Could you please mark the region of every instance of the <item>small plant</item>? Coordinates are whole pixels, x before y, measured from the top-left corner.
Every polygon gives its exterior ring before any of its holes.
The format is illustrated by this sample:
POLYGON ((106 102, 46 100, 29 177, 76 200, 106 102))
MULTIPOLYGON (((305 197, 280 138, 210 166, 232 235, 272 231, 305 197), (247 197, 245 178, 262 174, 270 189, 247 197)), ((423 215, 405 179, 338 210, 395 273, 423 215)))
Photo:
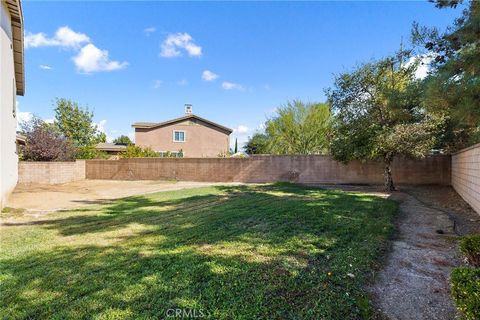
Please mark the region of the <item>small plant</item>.
POLYGON ((107 159, 110 157, 109 156, 106 152, 102 151, 96 150, 94 146, 85 146, 76 149, 76 159, 107 159))
POLYGON ((129 145, 121 154, 122 159, 123 158, 132 158, 153 157, 159 157, 160 155, 149 147, 145 148, 133 145, 129 145))
POLYGON ((457 307, 464 315, 465 319, 469 320, 480 319, 480 268, 459 267, 454 269, 451 276, 452 286, 452 295, 457 307))
POLYGON ((139 146, 132 145, 128 145, 126 149, 121 153, 121 157, 124 158, 142 158, 151 157, 149 158, 158 157, 164 157, 168 158, 175 157, 183 157, 183 150, 181 149, 177 152, 165 151, 167 152, 157 152, 152 149, 149 147, 143 148, 139 146))
POLYGON ((465 255, 467 260, 470 265, 476 267, 480 267, 480 235, 468 235, 470 236, 466 236, 461 239, 460 248, 461 252, 465 255))

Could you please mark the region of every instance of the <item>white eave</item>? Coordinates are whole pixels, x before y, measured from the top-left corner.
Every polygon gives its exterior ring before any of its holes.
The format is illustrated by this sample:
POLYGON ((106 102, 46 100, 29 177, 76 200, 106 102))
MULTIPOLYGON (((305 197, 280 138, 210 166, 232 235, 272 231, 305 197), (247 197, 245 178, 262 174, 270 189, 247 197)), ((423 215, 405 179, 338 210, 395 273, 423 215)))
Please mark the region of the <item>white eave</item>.
POLYGON ((23 96, 25 88, 24 67, 24 37, 23 18, 21 4, 20 0, 3 0, 8 8, 11 18, 12 35, 12 39, 14 59, 14 66, 16 86, 16 94, 23 96))

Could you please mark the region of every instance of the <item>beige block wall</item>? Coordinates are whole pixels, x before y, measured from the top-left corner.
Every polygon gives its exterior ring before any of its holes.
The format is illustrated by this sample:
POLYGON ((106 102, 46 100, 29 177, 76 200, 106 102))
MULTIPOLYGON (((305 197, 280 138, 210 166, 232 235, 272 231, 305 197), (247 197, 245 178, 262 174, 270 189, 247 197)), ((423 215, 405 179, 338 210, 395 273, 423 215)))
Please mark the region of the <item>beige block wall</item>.
POLYGON ((18 156, 16 152, 16 120, 15 116, 16 104, 16 95, 13 54, 11 38, 12 39, 10 15, 8 10, 4 1, 1 1, 0 8, 0 83, 0 210, 4 206, 9 195, 13 190, 17 182, 17 170, 18 156))
POLYGON ((476 212, 480 214, 480 144, 478 144, 460 151, 452 156, 452 186, 457 192, 476 212))
POLYGON ((59 184, 76 181, 83 180, 85 179, 85 160, 76 160, 78 161, 66 162, 19 162, 19 173, 18 182, 24 184, 59 184))
MULTIPOLYGON (((263 182, 290 181, 304 183, 346 184, 383 184, 383 170, 382 163, 377 161, 371 161, 363 163, 355 161, 345 165, 338 162, 327 156, 257 156, 246 159, 230 158, 149 158, 121 159, 116 161, 100 160, 87 160, 86 169, 86 179, 148 180, 162 180, 171 179, 187 181, 237 182, 263 182)), ((392 171, 395 182, 401 184, 429 184, 450 185, 450 156, 435 156, 419 160, 413 160, 401 158, 394 160, 392 171)))
POLYGON ((135 129, 135 142, 136 146, 149 147, 156 151, 178 151, 181 149, 184 153, 184 157, 215 157, 222 153, 226 153, 229 149, 229 135, 221 131, 210 125, 197 122, 189 121, 179 123, 152 129, 135 129), (185 142, 173 142, 173 134, 174 130, 185 131, 185 142))

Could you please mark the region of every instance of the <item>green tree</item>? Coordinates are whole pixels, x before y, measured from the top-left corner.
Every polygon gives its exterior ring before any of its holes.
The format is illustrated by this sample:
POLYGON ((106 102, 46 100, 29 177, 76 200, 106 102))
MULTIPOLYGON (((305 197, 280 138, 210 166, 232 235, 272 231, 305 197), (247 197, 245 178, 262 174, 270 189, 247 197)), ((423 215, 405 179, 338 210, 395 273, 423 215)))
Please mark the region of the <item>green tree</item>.
POLYGON ((54 110, 55 114, 55 124, 63 135, 69 139, 73 144, 74 146, 79 148, 91 146, 105 139, 105 135, 98 131, 97 127, 93 122, 93 112, 89 111, 88 108, 82 108, 76 102, 62 98, 56 98, 56 105, 54 110))
POLYGON ((250 154, 267 154, 268 152, 268 138, 266 134, 257 132, 253 136, 249 137, 247 143, 243 146, 245 153, 250 154))
POLYGON ((102 132, 98 131, 95 138, 95 142, 98 143, 105 143, 107 139, 106 133, 104 132, 102 132))
POLYGON ((238 151, 238 144, 237 137, 235 140, 234 153, 235 155, 238 151))
MULTIPOLYGON (((431 58, 430 66, 432 71, 429 77, 425 79, 424 105, 430 112, 446 119, 446 124, 439 145, 446 150, 452 152, 480 141, 480 1, 470 1, 458 19, 443 33, 435 28, 421 27, 415 22, 412 32, 412 39, 420 53, 431 58)), ((454 8, 463 1, 455 0, 437 0, 435 5, 439 8, 454 8)))
POLYGON ((328 138, 330 133, 331 123, 330 109, 328 103, 304 103, 298 100, 288 102, 277 110, 277 114, 266 122, 267 150, 273 154, 325 154, 328 150, 328 138))
POLYGON ((133 143, 129 137, 125 135, 122 135, 113 140, 113 143, 121 145, 126 145, 126 146, 130 145, 134 144, 133 143))
POLYGON ((430 151, 435 142, 434 136, 437 128, 442 119, 434 119, 423 112, 421 102, 422 88, 419 80, 415 80, 416 63, 405 64, 405 60, 409 57, 408 52, 400 51, 396 57, 390 57, 371 63, 363 64, 350 73, 344 73, 336 76, 333 88, 326 91, 335 116, 334 127, 334 135, 330 146, 332 155, 339 161, 346 162, 353 160, 383 159, 384 168, 384 182, 386 191, 395 189, 391 173, 391 165, 395 155, 406 155, 416 157, 422 157, 430 151))

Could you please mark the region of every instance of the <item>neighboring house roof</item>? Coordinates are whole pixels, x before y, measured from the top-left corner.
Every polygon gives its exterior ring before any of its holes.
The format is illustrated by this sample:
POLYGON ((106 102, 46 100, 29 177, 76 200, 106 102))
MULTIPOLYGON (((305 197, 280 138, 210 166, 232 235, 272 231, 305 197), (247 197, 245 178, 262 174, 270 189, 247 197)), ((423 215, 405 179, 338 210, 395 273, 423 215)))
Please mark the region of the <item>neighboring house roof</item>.
POLYGON ((103 151, 119 151, 117 152, 124 151, 127 147, 128 146, 112 143, 98 143, 95 148, 98 150, 103 151))
POLYGON ((150 129, 160 127, 176 123, 186 120, 192 119, 196 119, 216 127, 220 129, 229 133, 229 134, 233 132, 233 130, 227 127, 218 124, 208 120, 192 114, 177 118, 167 121, 158 123, 146 122, 137 122, 131 125, 135 128, 150 129))
POLYGON ((25 87, 24 70, 24 37, 23 18, 21 4, 20 0, 4 0, 5 3, 9 11, 11 17, 12 35, 12 39, 14 58, 15 81, 16 83, 16 94, 23 96, 25 87))
POLYGON ((16 143, 20 145, 25 145, 26 143, 26 136, 19 134, 17 134, 16 137, 16 143))

